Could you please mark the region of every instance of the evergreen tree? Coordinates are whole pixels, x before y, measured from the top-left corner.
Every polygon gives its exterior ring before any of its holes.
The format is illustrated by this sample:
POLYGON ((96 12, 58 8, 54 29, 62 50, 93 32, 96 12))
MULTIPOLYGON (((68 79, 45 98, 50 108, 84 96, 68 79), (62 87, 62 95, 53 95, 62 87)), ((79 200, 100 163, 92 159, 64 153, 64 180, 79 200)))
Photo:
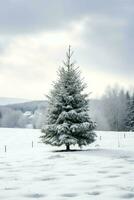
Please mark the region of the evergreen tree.
POLYGON ((130 107, 130 99, 131 99, 129 91, 127 91, 126 94, 126 117, 124 122, 125 126, 125 130, 128 131, 130 130, 129 123, 130 107))
POLYGON ((75 67, 74 62, 71 62, 71 58, 73 53, 69 45, 69 49, 66 55, 66 60, 63 64, 63 67, 60 68, 58 72, 58 80, 54 83, 53 88, 48 97, 49 103, 48 117, 47 122, 47 126, 41 131, 44 132, 42 137, 42 141, 47 144, 58 146, 64 145, 66 146, 66 150, 70 150, 70 145, 78 144, 80 146, 87 145, 95 141, 95 134, 93 130, 95 127, 94 123, 91 120, 88 114, 89 104, 88 95, 83 93, 86 86, 80 76, 79 70, 75 67))
POLYGON ((131 98, 129 94, 129 97, 127 94, 128 100, 128 106, 127 113, 126 126, 128 131, 134 131, 134 93, 132 97, 131 98))

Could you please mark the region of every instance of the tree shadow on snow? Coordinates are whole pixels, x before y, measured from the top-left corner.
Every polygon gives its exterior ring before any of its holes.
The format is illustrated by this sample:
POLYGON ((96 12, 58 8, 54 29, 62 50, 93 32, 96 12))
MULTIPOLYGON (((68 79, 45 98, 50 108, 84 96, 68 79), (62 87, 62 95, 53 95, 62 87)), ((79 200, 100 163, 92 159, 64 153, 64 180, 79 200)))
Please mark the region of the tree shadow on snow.
POLYGON ((60 152, 69 152, 67 153, 72 152, 76 152, 83 151, 85 150, 77 149, 73 149, 69 150, 55 150, 51 152, 57 152, 55 153, 60 152))
POLYGON ((130 154, 128 155, 125 154, 127 153, 120 149, 110 149, 96 148, 92 148, 90 149, 72 149, 68 151, 66 150, 55 150, 52 152, 58 153, 62 152, 67 153, 77 153, 86 154, 92 156, 108 157, 110 157, 118 159, 123 159, 127 161, 127 159, 132 157, 134 156, 130 154))

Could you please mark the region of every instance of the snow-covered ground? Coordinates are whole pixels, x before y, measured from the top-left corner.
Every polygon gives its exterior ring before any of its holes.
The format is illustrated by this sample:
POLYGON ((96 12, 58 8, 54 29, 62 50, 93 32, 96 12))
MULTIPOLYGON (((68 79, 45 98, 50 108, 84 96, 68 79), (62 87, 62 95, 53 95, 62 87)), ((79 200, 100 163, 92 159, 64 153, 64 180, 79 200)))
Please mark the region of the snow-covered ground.
POLYGON ((81 151, 65 152, 54 152, 54 150, 60 148, 51 147, 40 143, 39 137, 41 134, 39 130, 23 129, 0 129, 0 200, 26 200, 30 199, 63 200, 71 199, 75 200, 107 200, 134 199, 134 133, 126 133, 124 139, 124 133, 110 132, 97 132, 98 138, 96 142, 81 151), (5 144, 8 151, 5 154, 5 144), (33 149, 32 146, 32 140, 33 142, 33 149))

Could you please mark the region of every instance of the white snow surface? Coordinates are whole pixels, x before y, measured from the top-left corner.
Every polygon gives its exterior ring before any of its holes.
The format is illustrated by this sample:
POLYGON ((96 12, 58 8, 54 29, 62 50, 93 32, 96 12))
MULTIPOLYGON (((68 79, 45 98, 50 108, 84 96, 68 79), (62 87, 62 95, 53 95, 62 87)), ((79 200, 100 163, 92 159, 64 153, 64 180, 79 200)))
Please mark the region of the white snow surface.
POLYGON ((64 147, 53 147, 40 143, 40 139, 39 137, 41 134, 40 130, 24 129, 5 129, 1 128, 0 131, 0 200, 28 200, 32 199, 55 200, 67 200, 71 199, 76 200, 107 200, 134 199, 134 133, 125 133, 125 139, 123 131, 119 133, 115 132, 96 132, 98 137, 96 142, 80 151, 64 152, 57 152, 54 150, 64 149, 64 147), (6 144, 7 152, 4 153, 6 144), (32 140, 33 142, 33 149, 32 146, 32 140))

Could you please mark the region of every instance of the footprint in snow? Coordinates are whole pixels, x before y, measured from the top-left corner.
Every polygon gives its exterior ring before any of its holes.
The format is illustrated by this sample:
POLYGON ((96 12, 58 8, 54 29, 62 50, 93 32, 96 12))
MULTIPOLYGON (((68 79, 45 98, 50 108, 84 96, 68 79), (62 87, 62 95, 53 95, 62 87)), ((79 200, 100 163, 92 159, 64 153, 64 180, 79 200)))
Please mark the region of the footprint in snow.
POLYGON ((19 170, 15 169, 11 169, 7 171, 10 172, 21 172, 21 170, 17 169, 19 170))
POLYGON ((0 162, 0 166, 2 163, 2 165, 7 163, 3 162, 0 162))
POLYGON ((119 165, 118 165, 113 168, 120 168, 118 169, 125 168, 123 166, 119 165))
POLYGON ((123 159, 127 159, 131 157, 130 156, 124 155, 123 155, 118 158, 121 159, 119 158, 123 159))
POLYGON ((20 188, 17 187, 6 187, 3 189, 7 191, 10 190, 16 190, 20 188))
POLYGON ((123 171, 125 172, 121 172, 119 173, 125 175, 126 173, 126 175, 131 173, 128 171, 123 171))
POLYGON ((58 155, 49 156, 48 159, 55 159, 60 158, 64 158, 64 156, 62 156, 58 154, 58 155))
POLYGON ((134 193, 128 193, 126 194, 120 197, 124 198, 122 199, 134 199, 134 193))
POLYGON ((128 192, 133 192, 134 194, 134 187, 130 186, 126 187, 121 187, 120 189, 124 191, 124 190, 128 192))
POLYGON ((66 197, 75 197, 79 195, 76 193, 64 193, 66 194, 62 194, 61 196, 66 197))
POLYGON ((98 191, 92 191, 94 192, 89 192, 86 194, 91 195, 92 195, 96 196, 102 194, 98 191))
POLYGON ((118 175, 110 175, 106 177, 110 178, 117 178, 121 176, 118 175))
POLYGON ((36 199, 45 197, 47 195, 36 193, 32 193, 34 194, 28 194, 23 196, 30 198, 35 198, 36 199))
POLYGON ((41 181, 53 181, 58 179, 54 177, 45 177, 43 178, 36 178, 36 180, 41 181))
POLYGON ((42 178, 41 181, 52 181, 58 179, 54 177, 49 177, 47 178, 42 178))
POLYGON ((127 159, 128 162, 132 164, 134 163, 134 160, 132 159, 127 159))
POLYGON ((75 174, 67 173, 69 174, 65 174, 65 176, 77 176, 75 174))
POLYGON ((101 170, 99 171, 98 172, 98 173, 103 174, 105 174, 109 172, 107 171, 101 170))

